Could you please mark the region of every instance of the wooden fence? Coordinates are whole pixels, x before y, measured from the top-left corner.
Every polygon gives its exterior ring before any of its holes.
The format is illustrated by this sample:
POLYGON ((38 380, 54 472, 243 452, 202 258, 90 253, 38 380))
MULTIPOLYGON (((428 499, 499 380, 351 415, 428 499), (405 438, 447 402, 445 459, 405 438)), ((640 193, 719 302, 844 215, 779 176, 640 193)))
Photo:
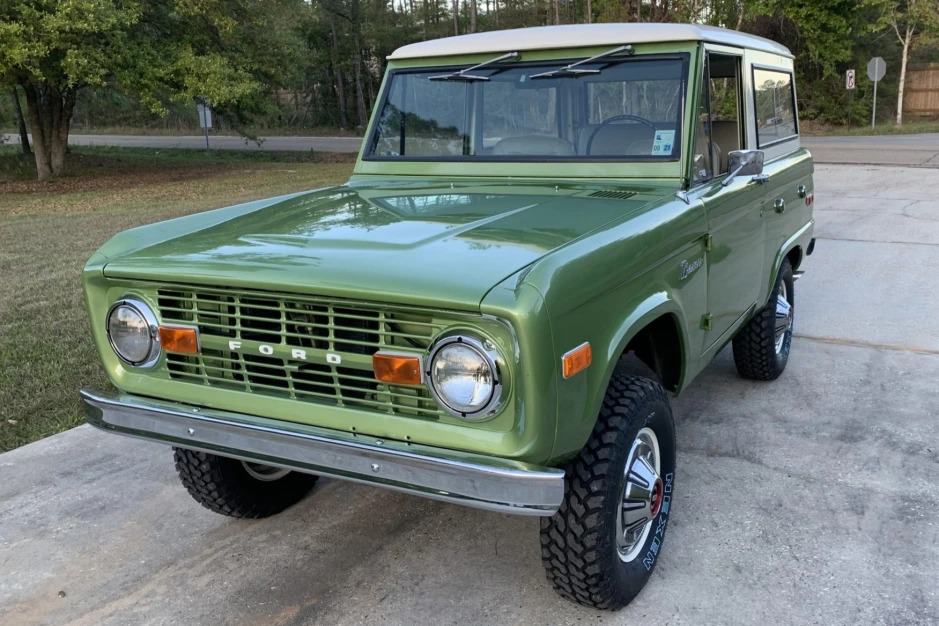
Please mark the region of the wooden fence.
POLYGON ((904 94, 904 113, 914 116, 931 117, 939 117, 939 64, 932 64, 927 66, 909 69, 904 94))

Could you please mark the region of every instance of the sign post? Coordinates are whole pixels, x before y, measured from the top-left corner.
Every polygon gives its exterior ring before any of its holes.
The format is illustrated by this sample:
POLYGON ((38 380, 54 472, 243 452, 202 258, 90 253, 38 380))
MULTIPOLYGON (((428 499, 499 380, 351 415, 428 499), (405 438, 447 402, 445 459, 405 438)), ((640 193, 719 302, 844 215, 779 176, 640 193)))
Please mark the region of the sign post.
POLYGON ((209 147, 208 129, 212 128, 212 109, 204 99, 199 99, 197 102, 197 111, 199 118, 200 127, 203 129, 205 138, 206 148, 207 152, 210 148, 209 147))
POLYGON ((883 78, 886 72, 886 63, 882 57, 874 57, 869 62, 867 66, 867 74, 869 79, 873 81, 874 85, 871 124, 871 128, 875 128, 876 116, 876 108, 877 86, 878 82, 883 78))
POLYGON ((848 106, 848 124, 849 126, 853 125, 853 103, 856 86, 856 70, 852 68, 847 70, 845 76, 845 89, 849 92, 848 97, 849 101, 848 106))

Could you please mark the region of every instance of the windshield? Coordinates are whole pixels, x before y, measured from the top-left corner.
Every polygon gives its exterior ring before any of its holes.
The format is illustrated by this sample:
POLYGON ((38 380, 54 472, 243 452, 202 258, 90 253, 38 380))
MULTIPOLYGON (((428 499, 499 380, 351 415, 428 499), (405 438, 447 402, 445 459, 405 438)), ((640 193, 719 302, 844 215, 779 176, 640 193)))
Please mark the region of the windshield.
POLYGON ((686 84, 687 54, 666 57, 632 57, 620 60, 605 59, 577 67, 597 71, 575 75, 563 71, 570 62, 534 63, 502 63, 473 70, 471 78, 457 76, 461 68, 406 70, 394 71, 390 76, 366 155, 366 159, 467 161, 500 160, 677 160, 680 155, 681 118, 686 84))

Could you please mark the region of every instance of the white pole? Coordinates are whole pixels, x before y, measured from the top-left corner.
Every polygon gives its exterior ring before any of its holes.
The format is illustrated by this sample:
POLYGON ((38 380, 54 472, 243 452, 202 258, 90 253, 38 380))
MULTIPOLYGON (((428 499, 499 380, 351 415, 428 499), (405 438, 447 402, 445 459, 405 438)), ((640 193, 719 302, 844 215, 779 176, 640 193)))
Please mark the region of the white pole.
POLYGON ((876 108, 877 87, 878 81, 874 81, 873 102, 872 108, 871 127, 872 129, 875 128, 876 108))

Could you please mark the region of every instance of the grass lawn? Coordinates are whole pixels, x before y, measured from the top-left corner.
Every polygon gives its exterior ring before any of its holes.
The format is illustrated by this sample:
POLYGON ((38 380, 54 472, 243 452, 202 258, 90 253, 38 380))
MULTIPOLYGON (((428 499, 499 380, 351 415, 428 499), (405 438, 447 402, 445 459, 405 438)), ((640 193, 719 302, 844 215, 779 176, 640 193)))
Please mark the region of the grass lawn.
POLYGON ((89 335, 80 284, 80 270, 93 251, 113 234, 130 227, 229 204, 337 183, 348 179, 354 156, 301 153, 218 152, 207 154, 199 151, 99 148, 75 148, 68 163, 69 175, 50 183, 35 182, 32 160, 21 157, 18 146, 0 146, 0 452, 75 426, 83 421, 77 390, 86 384, 105 389, 108 384, 89 335))

